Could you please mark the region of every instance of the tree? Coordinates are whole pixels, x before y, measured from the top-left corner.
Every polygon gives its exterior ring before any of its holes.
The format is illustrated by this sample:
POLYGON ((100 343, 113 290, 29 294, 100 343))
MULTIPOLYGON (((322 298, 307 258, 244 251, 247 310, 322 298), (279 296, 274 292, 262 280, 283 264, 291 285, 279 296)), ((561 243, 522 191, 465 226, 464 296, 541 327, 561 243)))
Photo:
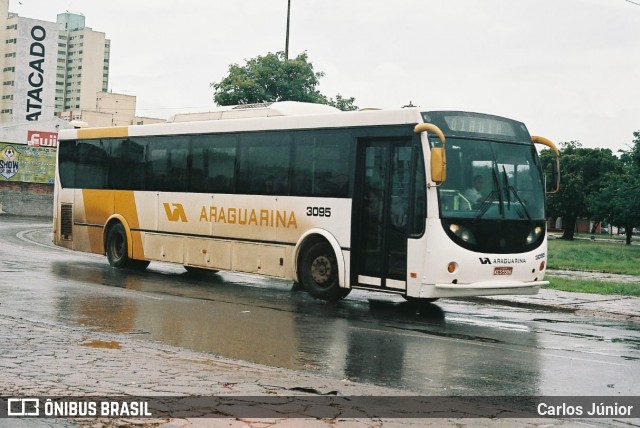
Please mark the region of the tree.
POLYGON ((219 105, 230 105, 285 101, 297 101, 332 105, 343 110, 355 110, 354 98, 345 98, 338 94, 335 99, 328 98, 317 90, 320 78, 324 76, 324 72, 316 72, 306 53, 299 54, 295 59, 287 60, 283 52, 276 52, 246 60, 244 65, 232 64, 229 68, 228 76, 220 81, 210 84, 214 89, 214 101, 219 105))
POLYGON ((622 169, 614 173, 607 174, 603 179, 602 191, 590 197, 589 201, 593 211, 598 218, 609 221, 613 225, 625 228, 626 244, 631 245, 633 229, 640 225, 640 131, 634 133, 634 145, 630 151, 623 152, 621 159, 622 169))
POLYGON ((358 107, 354 103, 356 98, 352 97, 348 98, 343 98, 342 95, 338 94, 335 99, 328 99, 327 104, 337 108, 344 111, 351 111, 358 110, 358 107))
POLYGON ((613 155, 610 149, 595 149, 583 148, 579 142, 573 141, 561 144, 561 184, 559 192, 548 197, 548 215, 555 217, 563 217, 563 239, 572 240, 574 236, 576 222, 578 218, 590 218, 593 213, 588 202, 590 197, 599 193, 603 186, 603 179, 607 173, 619 172, 621 167, 619 159, 613 155))

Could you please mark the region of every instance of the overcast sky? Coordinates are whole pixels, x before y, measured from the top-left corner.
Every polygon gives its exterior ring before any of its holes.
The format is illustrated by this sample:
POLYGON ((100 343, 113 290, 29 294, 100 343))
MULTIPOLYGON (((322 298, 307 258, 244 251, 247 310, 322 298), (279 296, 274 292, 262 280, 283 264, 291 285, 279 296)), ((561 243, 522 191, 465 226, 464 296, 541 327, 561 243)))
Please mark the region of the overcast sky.
MULTIPOLYGON (((633 132, 640 130, 640 0, 295 0, 291 0, 290 57, 306 51, 316 70, 327 73, 321 80, 319 90, 327 96, 355 97, 359 107, 398 108, 410 102, 426 110, 441 109, 469 110, 500 115, 524 121, 533 135, 543 135, 558 143, 577 139, 586 147, 626 148, 633 142, 633 132)), ((214 105, 211 83, 226 77, 230 63, 244 64, 244 60, 284 49, 287 0, 11 0, 10 11, 26 17, 55 22, 57 14, 67 11, 85 14, 87 27, 103 32, 112 42, 109 90, 137 96, 138 115, 165 118, 177 112, 206 111, 214 105)))

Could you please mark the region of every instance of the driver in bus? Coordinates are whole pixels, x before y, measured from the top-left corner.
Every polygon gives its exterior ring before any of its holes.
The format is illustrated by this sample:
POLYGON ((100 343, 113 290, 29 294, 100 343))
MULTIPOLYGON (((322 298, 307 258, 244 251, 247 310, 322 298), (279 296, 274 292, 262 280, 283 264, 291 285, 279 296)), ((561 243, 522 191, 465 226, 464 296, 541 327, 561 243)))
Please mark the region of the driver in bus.
POLYGON ((472 204, 476 204, 482 201, 483 196, 481 191, 484 185, 484 180, 481 175, 477 175, 473 177, 471 188, 470 187, 463 192, 463 196, 472 204))

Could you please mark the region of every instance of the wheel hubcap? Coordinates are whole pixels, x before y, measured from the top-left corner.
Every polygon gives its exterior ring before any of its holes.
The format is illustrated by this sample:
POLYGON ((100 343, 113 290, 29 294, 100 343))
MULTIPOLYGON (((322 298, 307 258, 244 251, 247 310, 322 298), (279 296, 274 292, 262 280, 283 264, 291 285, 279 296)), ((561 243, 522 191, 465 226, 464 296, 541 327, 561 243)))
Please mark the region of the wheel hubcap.
POLYGON ((121 235, 117 235, 113 241, 113 247, 112 245, 113 253, 117 259, 121 259, 123 257, 124 253, 124 240, 121 235))
POLYGON ((317 284, 324 284, 329 281, 332 271, 332 266, 331 262, 328 257, 324 256, 318 256, 313 262, 311 268, 311 273, 314 280, 317 284))

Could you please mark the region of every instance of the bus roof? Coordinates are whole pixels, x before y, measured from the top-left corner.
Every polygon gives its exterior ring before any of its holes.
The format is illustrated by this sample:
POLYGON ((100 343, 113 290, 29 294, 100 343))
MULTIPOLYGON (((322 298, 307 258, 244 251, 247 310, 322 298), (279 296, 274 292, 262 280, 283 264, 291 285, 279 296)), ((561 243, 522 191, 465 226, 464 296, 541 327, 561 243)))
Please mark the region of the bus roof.
POLYGON ((232 119, 202 120, 186 122, 161 123, 118 127, 72 129, 59 131, 59 140, 65 140, 81 138, 97 138, 162 135, 173 135, 244 132, 278 130, 310 129, 394 125, 414 125, 422 122, 420 111, 417 107, 393 110, 372 110, 345 112, 335 109, 332 113, 327 110, 320 114, 303 114, 255 117, 232 119))
POLYGON ((207 120, 215 120, 234 119, 258 117, 293 116, 294 115, 336 113, 340 111, 336 108, 328 105, 320 104, 291 101, 283 101, 279 102, 274 102, 228 106, 221 106, 207 112, 189 113, 184 113, 173 115, 166 122, 187 122, 207 120))

